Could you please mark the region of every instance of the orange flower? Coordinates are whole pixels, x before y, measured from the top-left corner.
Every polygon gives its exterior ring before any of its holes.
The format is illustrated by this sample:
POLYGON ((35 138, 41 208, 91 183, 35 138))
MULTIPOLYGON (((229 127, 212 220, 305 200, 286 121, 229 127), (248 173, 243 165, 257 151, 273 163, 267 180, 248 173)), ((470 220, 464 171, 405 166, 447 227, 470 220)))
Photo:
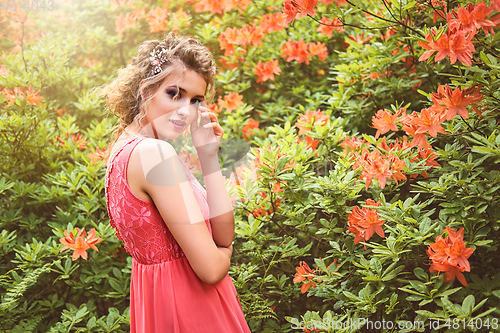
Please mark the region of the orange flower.
POLYGON ((259 60, 257 65, 256 65, 254 69, 254 73, 258 76, 257 83, 262 83, 268 80, 274 80, 274 74, 278 75, 281 71, 278 60, 271 60, 268 62, 262 63, 262 60, 259 60))
POLYGON ((358 158, 356 162, 353 167, 354 170, 361 166, 362 166, 362 173, 360 179, 366 178, 366 190, 369 187, 373 178, 378 179, 379 185, 383 190, 386 184, 386 178, 392 177, 392 173, 390 169, 390 162, 384 159, 380 156, 379 150, 374 150, 373 152, 369 153, 367 149, 364 149, 362 155, 355 153, 355 156, 358 158))
POLYGON ((265 33, 269 33, 272 31, 280 31, 287 27, 288 25, 286 21, 286 15, 282 13, 279 12, 272 15, 273 14, 268 14, 264 15, 260 23, 260 26, 264 32, 265 33))
POLYGON ((409 135, 413 137, 411 144, 412 147, 417 146, 419 147, 419 151, 425 148, 430 147, 424 134, 420 133, 416 133, 419 127, 416 123, 416 119, 420 116, 415 111, 411 114, 403 114, 399 120, 403 125, 403 130, 409 135))
POLYGON ((434 103, 434 108, 444 113, 445 120, 451 120, 458 114, 464 118, 470 118, 467 110, 467 106, 472 103, 477 103, 481 101, 483 97, 479 92, 481 87, 472 95, 467 96, 467 93, 470 93, 474 87, 470 88, 466 91, 462 91, 459 86, 453 90, 446 84, 438 87, 437 93, 432 93, 431 99, 434 103))
POLYGON ((69 110, 66 110, 65 106, 62 106, 64 107, 60 110, 59 110, 56 108, 54 108, 55 111, 58 116, 61 116, 65 114, 69 114, 69 110))
POLYGON ((42 103, 39 101, 45 98, 41 96, 39 96, 41 90, 35 93, 32 87, 30 86, 26 91, 25 89, 26 101, 31 105, 42 106, 42 103))
POLYGON ((239 44, 242 45, 250 45, 257 46, 262 44, 262 39, 264 35, 262 27, 258 26, 251 26, 248 24, 244 24, 244 26, 240 29, 239 38, 239 44))
MULTIPOLYGON (((362 33, 358 35, 348 35, 349 39, 357 43, 362 45, 364 44, 373 38, 374 37, 370 36, 364 37, 364 33, 362 33)), ((346 43, 350 45, 351 45, 350 41, 347 39, 346 38, 346 43)))
POLYGON ((415 118, 414 123, 418 128, 415 132, 416 134, 423 133, 428 133, 433 137, 437 137, 437 132, 445 134, 444 128, 440 125, 444 120, 443 115, 431 107, 427 109, 422 109, 419 116, 415 118))
POLYGON ((348 135, 344 140, 341 144, 343 148, 343 152, 347 153, 359 150, 362 146, 363 144, 368 146, 372 145, 364 139, 358 139, 357 137, 353 136, 352 141, 348 135), (348 148, 350 149, 348 151, 347 147, 348 148))
POLYGON ((198 154, 194 153, 189 153, 189 152, 186 148, 182 148, 179 153, 178 155, 180 160, 186 165, 193 175, 195 175, 199 173, 201 173, 201 165, 199 159, 198 154))
POLYGON ((299 18, 304 17, 308 15, 315 16, 316 14, 315 9, 314 9, 318 2, 318 0, 295 0, 294 2, 300 7, 301 11, 297 16, 297 18, 299 18))
POLYGON ((316 14, 315 9, 314 9, 318 2, 318 0, 285 0, 282 10, 287 17, 286 19, 286 23, 293 23, 294 19, 304 17, 308 15, 315 16, 316 14))
POLYGON ((225 31, 220 34, 218 38, 219 42, 219 45, 221 50, 225 50, 224 56, 228 56, 236 54, 235 53, 234 45, 239 45, 240 43, 240 35, 241 35, 240 31, 236 28, 231 28, 227 27, 225 31))
POLYGON ((171 20, 173 23, 172 27, 171 29, 176 32, 177 32, 180 26, 180 24, 184 24, 184 26, 188 26, 192 23, 190 22, 189 21, 189 15, 184 11, 177 11, 173 16, 171 20))
POLYGON ((316 55, 318 56, 320 61, 324 61, 327 58, 328 54, 325 44, 324 44, 320 42, 315 43, 309 43, 308 45, 308 49, 310 53, 311 56, 316 55))
POLYGON ((119 34, 117 35, 122 36, 123 32, 127 29, 129 28, 133 28, 136 24, 136 17, 130 13, 127 13, 125 16, 121 15, 117 15, 115 22, 115 31, 119 34))
MULTIPOLYGON (((366 207, 360 208, 357 206, 355 206, 352 211, 349 215, 347 223, 348 223, 348 230, 356 234, 354 242, 357 244, 361 241, 364 240, 368 241, 372 237, 374 233, 377 233, 380 237, 385 238, 385 233, 381 226, 384 224, 385 220, 381 220, 378 215, 378 212, 374 209, 370 209, 366 207)), ((366 199, 366 205, 371 206, 380 206, 380 201, 376 202, 370 199, 366 199)))
POLYGON ((282 10, 284 14, 285 16, 286 14, 286 22, 287 24, 292 23, 296 17, 300 12, 300 8, 294 4, 291 0, 285 0, 282 10))
POLYGON ((293 282, 296 283, 304 282, 308 280, 311 281, 306 283, 302 284, 301 291, 303 293, 307 292, 307 291, 311 286, 316 289, 316 285, 314 281, 313 282, 315 270, 314 269, 310 269, 306 262, 300 261, 298 267, 295 268, 297 272, 294 277, 293 282))
POLYGON ((488 8, 484 2, 480 2, 475 5, 469 3, 467 8, 459 6, 456 12, 454 9, 452 12, 455 19, 451 18, 451 14, 448 18, 448 22, 450 30, 461 30, 468 31, 475 35, 477 29, 482 29, 486 35, 490 32, 495 36, 495 33, 493 29, 498 22, 493 22, 496 20, 495 17, 490 20, 487 19, 495 9, 491 8, 488 8))
POLYGON ((199 13, 200 12, 207 12, 209 11, 212 15, 217 13, 222 14, 222 1, 220 0, 201 0, 196 3, 195 11, 199 13))
POLYGON ((282 58, 286 58, 287 62, 291 62, 292 60, 296 60, 300 63, 305 62, 308 66, 309 62, 309 58, 310 54, 308 50, 309 45, 302 40, 290 42, 290 38, 281 48, 282 55, 281 56, 282 58))
POLYGON ((323 18, 319 21, 323 24, 320 24, 316 31, 321 33, 322 35, 326 35, 330 38, 332 38, 332 34, 334 30, 335 31, 342 32, 346 30, 343 28, 343 24, 340 20, 339 18, 335 17, 331 19, 331 21, 326 18, 327 17, 321 17, 323 18))
POLYGON ((385 110, 379 110, 372 118, 373 127, 377 129, 375 137, 377 139, 382 134, 384 134, 390 130, 398 131, 398 126, 397 128, 396 121, 397 117, 401 115, 402 110, 400 109, 397 113, 393 115, 389 112, 385 110))
POLYGON ((317 111, 313 111, 307 110, 305 114, 300 114, 298 122, 295 123, 295 125, 299 130, 299 136, 311 130, 317 125, 321 126, 325 126, 328 122, 331 117, 327 115, 319 109, 317 111))
POLYGON ((442 236, 437 236, 435 243, 429 245, 426 251, 427 254, 432 261, 432 263, 429 269, 430 273, 437 272, 445 272, 445 282, 453 281, 456 277, 464 286, 468 286, 468 285, 462 272, 466 271, 470 273, 470 266, 468 259, 475 249, 470 248, 466 248, 463 241, 464 233, 464 228, 461 228, 458 232, 448 227, 442 232, 447 232, 448 234, 444 240, 442 236))
POLYGON ((219 96, 218 103, 218 104, 221 108, 225 108, 227 112, 230 112, 237 109, 240 105, 244 105, 244 101, 243 103, 242 100, 243 96, 237 93, 233 92, 232 92, 225 96, 223 101, 221 96, 219 96))
POLYGON ((86 233, 85 229, 79 230, 81 229, 77 228, 77 234, 76 239, 72 231, 68 235, 68 230, 64 230, 65 237, 58 239, 65 246, 59 251, 61 252, 69 248, 73 250, 73 261, 81 257, 85 260, 87 260, 87 254, 86 250, 91 248, 98 251, 97 247, 94 245, 102 241, 102 239, 98 237, 95 237, 96 233, 95 228, 92 228, 89 232, 87 237, 85 239, 86 233))
POLYGON ((104 158, 106 149, 104 147, 101 151, 99 147, 96 147, 96 149, 94 152, 94 148, 91 148, 91 153, 89 153, 88 152, 87 157, 91 159, 91 164, 96 164, 100 159, 104 158))
MULTIPOLYGON (((458 60, 467 66, 472 66, 472 54, 475 50, 475 49, 471 41, 474 36, 473 32, 466 35, 466 31, 459 30, 452 34, 449 29, 448 33, 443 34, 435 43, 432 39, 431 33, 430 31, 426 37, 427 42, 418 41, 418 44, 422 47, 429 50, 425 52, 419 57, 419 61, 424 61, 430 58, 435 51, 439 52, 435 56, 435 62, 443 59, 449 55, 451 64, 453 64, 458 60)), ((432 34, 436 37, 436 33, 432 30, 432 34)))
POLYGON ((245 140, 253 133, 253 129, 258 129, 259 127, 259 121, 257 121, 253 119, 249 119, 247 125, 244 126, 242 130, 243 136, 245 139, 245 140))
POLYGON ((155 9, 152 9, 148 12, 146 21, 149 23, 150 27, 150 32, 158 32, 166 30, 168 28, 167 17, 167 9, 164 9, 160 7, 156 7, 155 9))

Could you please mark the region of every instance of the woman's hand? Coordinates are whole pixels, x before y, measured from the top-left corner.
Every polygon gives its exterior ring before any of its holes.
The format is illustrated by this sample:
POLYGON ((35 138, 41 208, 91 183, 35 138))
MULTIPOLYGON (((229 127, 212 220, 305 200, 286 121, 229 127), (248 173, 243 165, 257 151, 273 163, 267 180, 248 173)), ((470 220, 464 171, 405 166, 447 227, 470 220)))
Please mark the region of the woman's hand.
POLYGON ((201 103, 198 107, 198 115, 191 124, 191 135, 194 146, 199 154, 210 156, 216 155, 219 148, 224 131, 218 122, 217 114, 211 111, 206 107, 205 103, 201 103), (201 119, 199 127, 198 125, 198 119, 201 119))

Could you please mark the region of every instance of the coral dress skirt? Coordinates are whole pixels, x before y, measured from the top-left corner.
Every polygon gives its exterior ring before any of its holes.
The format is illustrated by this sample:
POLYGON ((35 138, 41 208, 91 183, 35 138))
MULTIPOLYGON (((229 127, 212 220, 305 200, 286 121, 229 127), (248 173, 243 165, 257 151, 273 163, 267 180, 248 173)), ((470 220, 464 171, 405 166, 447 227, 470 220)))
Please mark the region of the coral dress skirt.
MULTIPOLYGON (((137 136, 120 138, 116 144, 117 148, 108 161, 105 182, 105 196, 111 225, 116 229, 116 236, 123 241, 126 251, 133 257, 130 291, 130 325, 131 333, 226 333, 251 332, 246 321, 233 283, 229 275, 216 284, 205 283, 196 275, 182 250, 170 232, 153 202, 143 200, 132 193, 126 179, 128 162, 133 150, 140 141, 154 139, 137 136)), ((181 161, 210 233, 212 235, 205 190, 189 170, 187 166, 181 161)))

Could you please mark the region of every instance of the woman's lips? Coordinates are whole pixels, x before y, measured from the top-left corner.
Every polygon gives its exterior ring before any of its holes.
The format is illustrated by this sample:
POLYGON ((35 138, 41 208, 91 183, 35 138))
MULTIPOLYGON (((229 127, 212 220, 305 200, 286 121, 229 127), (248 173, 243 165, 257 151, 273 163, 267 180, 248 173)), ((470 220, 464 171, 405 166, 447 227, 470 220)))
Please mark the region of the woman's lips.
POLYGON ((170 119, 170 121, 172 125, 175 129, 182 129, 185 125, 186 123, 182 121, 174 120, 170 119))

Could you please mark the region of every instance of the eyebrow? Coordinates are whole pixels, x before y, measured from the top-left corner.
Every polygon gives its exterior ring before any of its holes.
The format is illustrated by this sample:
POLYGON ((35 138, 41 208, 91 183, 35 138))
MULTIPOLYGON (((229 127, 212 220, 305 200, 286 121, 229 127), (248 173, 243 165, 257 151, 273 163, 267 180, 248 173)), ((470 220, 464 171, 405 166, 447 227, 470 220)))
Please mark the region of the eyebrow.
MULTIPOLYGON (((184 88, 174 85, 168 87, 173 87, 177 88, 181 91, 185 93, 187 92, 184 88)), ((193 97, 202 97, 200 98, 205 99, 205 96, 201 95, 197 95, 193 97)))

